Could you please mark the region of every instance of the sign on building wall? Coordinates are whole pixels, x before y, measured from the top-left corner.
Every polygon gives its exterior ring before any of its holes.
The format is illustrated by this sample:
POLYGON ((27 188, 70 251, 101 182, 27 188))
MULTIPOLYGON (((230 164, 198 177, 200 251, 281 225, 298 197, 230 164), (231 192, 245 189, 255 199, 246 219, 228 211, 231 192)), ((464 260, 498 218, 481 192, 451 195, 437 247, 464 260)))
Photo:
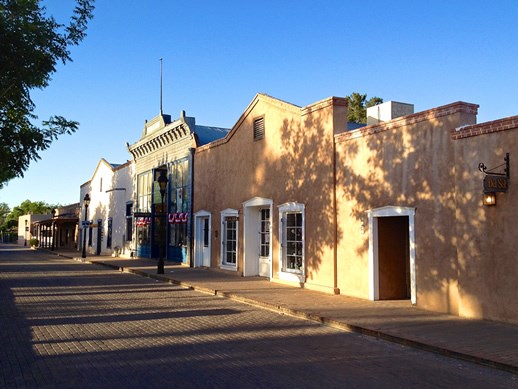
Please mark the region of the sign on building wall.
POLYGON ((484 178, 483 184, 484 188, 484 192, 507 192, 509 185, 509 178, 503 175, 490 174, 486 174, 484 178))

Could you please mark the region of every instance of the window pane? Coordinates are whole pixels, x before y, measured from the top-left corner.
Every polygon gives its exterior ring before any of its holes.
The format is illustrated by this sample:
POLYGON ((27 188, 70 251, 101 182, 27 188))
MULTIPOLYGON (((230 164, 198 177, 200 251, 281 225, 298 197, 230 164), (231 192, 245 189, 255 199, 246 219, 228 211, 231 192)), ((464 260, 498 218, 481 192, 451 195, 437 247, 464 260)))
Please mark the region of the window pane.
POLYGON ((188 181, 189 175, 189 171, 188 166, 189 162, 188 159, 185 159, 182 164, 183 176, 182 184, 183 186, 187 186, 189 182, 188 181))
POLYGON ((226 217, 224 225, 224 239, 225 250, 224 259, 224 263, 228 264, 235 265, 237 260, 237 222, 234 217, 226 217))
POLYGON ((209 221, 207 217, 205 220, 204 218, 203 235, 203 243, 204 247, 208 247, 209 243, 209 221))
POLYGON ((285 221, 283 233, 283 256, 282 260, 283 262, 281 267, 283 271, 295 272, 299 273, 302 272, 304 263, 303 228, 303 212, 287 212, 282 215, 285 221))

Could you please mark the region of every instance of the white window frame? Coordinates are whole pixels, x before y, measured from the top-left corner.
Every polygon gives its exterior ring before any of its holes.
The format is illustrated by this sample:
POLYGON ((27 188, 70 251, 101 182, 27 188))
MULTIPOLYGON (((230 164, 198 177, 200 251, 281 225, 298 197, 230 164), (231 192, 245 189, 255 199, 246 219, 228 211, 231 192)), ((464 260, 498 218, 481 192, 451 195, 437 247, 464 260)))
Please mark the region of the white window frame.
POLYGON ((227 270, 237 271, 239 260, 239 214, 238 210, 232 209, 226 209, 223 211, 221 211, 221 245, 220 268, 227 270), (226 254, 226 231, 225 218, 228 217, 237 217, 236 224, 236 264, 230 264, 225 262, 226 254))
POLYGON ((306 248, 305 235, 305 205, 301 203, 289 202, 278 206, 279 214, 279 271, 278 276, 281 280, 301 283, 305 283, 305 273, 306 267, 305 252, 306 248), (293 212, 302 213, 302 267, 300 272, 287 271, 283 271, 283 264, 285 260, 284 252, 285 244, 285 233, 286 213, 290 213, 293 212))

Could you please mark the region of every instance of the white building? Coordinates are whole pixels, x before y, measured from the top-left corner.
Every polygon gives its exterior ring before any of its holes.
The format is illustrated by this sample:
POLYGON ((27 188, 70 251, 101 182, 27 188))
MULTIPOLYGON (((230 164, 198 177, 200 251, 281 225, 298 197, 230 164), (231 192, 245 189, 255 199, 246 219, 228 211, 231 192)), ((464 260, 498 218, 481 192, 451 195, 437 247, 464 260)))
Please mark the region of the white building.
POLYGON ((33 229, 32 223, 38 222, 52 217, 52 215, 35 215, 30 214, 26 215, 19 216, 18 223, 18 234, 17 243, 18 245, 29 246, 29 240, 34 237, 39 239, 39 237, 33 229))
POLYGON ((103 255, 130 256, 132 249, 131 245, 132 237, 132 211, 134 192, 133 186, 134 164, 132 160, 122 164, 112 164, 101 158, 91 179, 80 187, 80 206, 79 239, 78 250, 82 251, 84 241, 86 245, 86 252, 90 255, 103 255), (85 207, 84 199, 86 194, 90 196, 90 201, 85 219, 85 207))

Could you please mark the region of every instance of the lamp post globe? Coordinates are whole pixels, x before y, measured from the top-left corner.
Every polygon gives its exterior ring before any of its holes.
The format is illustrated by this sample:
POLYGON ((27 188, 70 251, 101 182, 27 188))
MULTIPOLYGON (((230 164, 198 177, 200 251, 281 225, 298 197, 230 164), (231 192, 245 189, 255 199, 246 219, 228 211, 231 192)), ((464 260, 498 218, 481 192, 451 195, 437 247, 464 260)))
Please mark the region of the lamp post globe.
POLYGON ((88 193, 84 196, 83 202, 85 211, 84 217, 83 230, 83 237, 82 254, 82 258, 86 258, 86 229, 87 221, 88 207, 90 203, 90 197, 88 193))

